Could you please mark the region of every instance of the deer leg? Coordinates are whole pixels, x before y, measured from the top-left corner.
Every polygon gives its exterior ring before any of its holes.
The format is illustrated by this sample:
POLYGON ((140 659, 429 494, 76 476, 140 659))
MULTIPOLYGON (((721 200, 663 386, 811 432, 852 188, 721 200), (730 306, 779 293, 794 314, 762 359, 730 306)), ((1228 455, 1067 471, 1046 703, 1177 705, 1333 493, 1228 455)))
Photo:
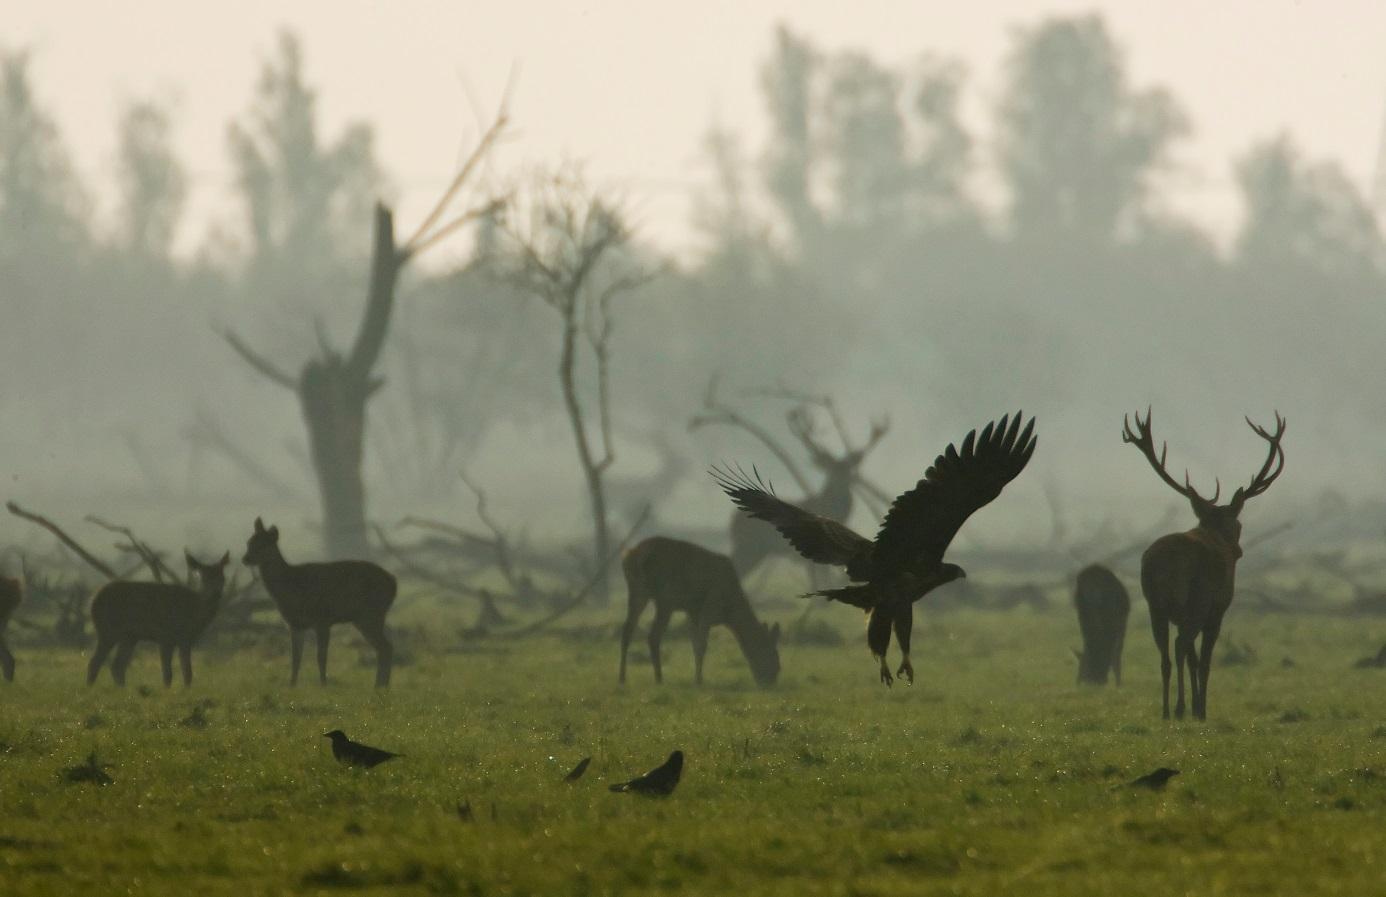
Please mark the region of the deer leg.
POLYGON ((662 683, 662 671, 660 657, 660 648, 663 635, 672 614, 671 610, 657 606, 655 616, 648 634, 648 646, 656 683, 662 683))
POLYGON ((1121 674, 1122 656, 1124 645, 1124 630, 1118 633, 1113 646, 1113 650, 1111 668, 1115 678, 1115 686, 1121 687, 1121 674))
POLYGON ((291 687, 297 685, 305 637, 305 630, 297 628, 291 628, 290 632, 291 638, 291 687))
POLYGON ((357 623, 356 628, 377 653, 377 671, 375 684, 378 689, 389 685, 393 661, 393 646, 386 634, 384 621, 383 617, 365 624, 357 623))
POLYGON ((178 650, 182 676, 185 686, 191 686, 193 677, 192 666, 191 644, 178 645, 178 650))
POLYGON ((315 636, 316 656, 321 686, 327 684, 327 661, 331 630, 329 625, 321 625, 315 628, 315 636))
POLYGON ((908 685, 913 685, 914 671, 909 657, 913 617, 912 604, 905 604, 903 609, 896 611, 893 618, 893 627, 896 639, 902 654, 902 660, 897 672, 897 676, 904 678, 908 685))
POLYGON ((116 684, 123 687, 125 683, 126 671, 131 660, 136 646, 135 640, 131 639, 120 642, 111 665, 111 672, 116 684))
POLYGON ((173 678, 172 662, 173 658, 174 646, 170 643, 159 643, 159 649, 162 679, 165 688, 171 687, 173 678))
POLYGON ((0 636, 0 673, 7 682, 12 682, 14 677, 15 663, 15 659, 4 639, 0 636))
POLYGON ((1211 624, 1205 629, 1200 647, 1199 668, 1199 690, 1194 703, 1194 717, 1199 720, 1206 720, 1207 684, 1211 668, 1214 647, 1220 631, 1220 620, 1211 624))
MULTIPOLYGON (((1185 712, 1185 667, 1189 669, 1191 679, 1195 674, 1194 670, 1193 649, 1193 638, 1181 632, 1175 638, 1175 666, 1177 670, 1178 687, 1177 698, 1174 714, 1176 719, 1183 719, 1185 712)), ((1196 687, 1196 683, 1191 683, 1191 687, 1196 687)))
POLYGON ((622 628, 619 673, 618 682, 623 685, 626 680, 627 657, 629 645, 632 639, 640 617, 649 601, 642 589, 629 582, 628 573, 628 609, 627 616, 622 628))
POLYGON ((695 685, 703 685, 703 670, 704 660, 709 641, 711 622, 704 614, 700 613, 692 619, 690 629, 695 667, 695 685))
POLYGON ((115 645, 114 641, 104 640, 98 636, 98 641, 88 666, 87 679, 88 686, 94 684, 101 668, 115 645))
POLYGON ((1163 719, 1168 720, 1170 716, 1169 696, 1172 667, 1169 650, 1169 626, 1167 618, 1156 614, 1152 608, 1151 617, 1151 622, 1155 645, 1161 656, 1162 691, 1163 695, 1162 709, 1163 719))

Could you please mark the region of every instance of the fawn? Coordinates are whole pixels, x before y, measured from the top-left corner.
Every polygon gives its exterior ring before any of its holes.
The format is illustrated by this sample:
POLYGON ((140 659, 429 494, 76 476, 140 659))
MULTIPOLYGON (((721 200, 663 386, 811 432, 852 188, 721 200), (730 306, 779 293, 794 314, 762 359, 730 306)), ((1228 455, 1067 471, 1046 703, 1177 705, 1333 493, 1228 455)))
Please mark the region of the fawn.
POLYGON ((184 686, 192 683, 191 649, 219 609, 225 583, 225 568, 230 559, 229 551, 215 564, 202 564, 185 551, 185 557, 190 573, 197 573, 199 587, 196 592, 186 586, 170 583, 115 581, 102 586, 91 601, 90 614, 97 637, 97 644, 88 666, 87 685, 93 684, 112 649, 117 650, 111 665, 112 676, 117 685, 124 686, 126 672, 137 643, 146 640, 159 644, 163 684, 170 687, 173 679, 172 660, 174 649, 178 650, 184 686))
POLYGON ((1083 642, 1083 652, 1075 652, 1079 661, 1078 684, 1106 685, 1109 672, 1114 674, 1117 687, 1121 685, 1121 660, 1130 605, 1129 593, 1112 571, 1103 565, 1093 563, 1078 574, 1074 596, 1083 642))
POLYGON ((350 622, 377 652, 376 687, 388 687, 393 661, 393 647, 385 632, 385 618, 397 592, 397 578, 372 562, 351 560, 316 563, 290 564, 279 550, 277 525, 266 528, 257 516, 243 559, 246 565, 258 568, 262 581, 291 632, 291 686, 297 683, 306 631, 311 629, 315 632, 320 683, 325 684, 331 625, 350 622))
POLYGON ((674 611, 684 611, 691 619, 696 682, 701 685, 704 658, 712 625, 723 624, 732 630, 758 684, 767 686, 775 683, 780 667, 777 645, 780 633, 779 624, 768 628, 756 618, 731 561, 724 556, 684 541, 663 537, 651 537, 634 546, 623 557, 623 569, 628 587, 628 613, 622 630, 619 682, 625 683, 628 647, 641 614, 651 600, 657 609, 649 634, 649 649, 656 682, 662 682, 660 647, 665 629, 674 611))

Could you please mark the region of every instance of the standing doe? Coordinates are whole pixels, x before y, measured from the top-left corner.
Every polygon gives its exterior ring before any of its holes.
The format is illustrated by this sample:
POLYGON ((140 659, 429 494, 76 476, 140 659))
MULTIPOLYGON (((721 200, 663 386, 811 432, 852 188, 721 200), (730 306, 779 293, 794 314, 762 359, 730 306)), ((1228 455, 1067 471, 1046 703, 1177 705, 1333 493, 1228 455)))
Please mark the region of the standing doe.
POLYGON ((297 683, 306 631, 311 629, 315 632, 320 683, 327 684, 326 668, 331 626, 340 623, 351 623, 377 652, 376 687, 388 686, 392 667, 393 647, 385 632, 385 617, 395 598, 397 585, 395 577, 374 563, 354 560, 319 563, 289 564, 278 547, 278 526, 265 527, 258 516, 243 559, 245 565, 257 567, 267 590, 291 631, 291 686, 297 683))
POLYGON ((1114 674, 1117 687, 1121 685, 1121 658, 1130 605, 1130 600, 1126 589, 1111 570, 1101 564, 1092 564, 1078 574, 1074 596, 1083 642, 1082 653, 1076 652, 1079 667, 1077 680, 1079 684, 1106 685, 1109 671, 1114 674))
POLYGON ((682 611, 690 617, 696 682, 701 685, 703 665, 711 627, 722 623, 732 630, 758 684, 765 686, 775 684, 780 667, 777 645, 780 633, 779 624, 768 628, 756 618, 729 558, 685 541, 659 536, 648 538, 629 550, 623 557, 623 569, 628 587, 628 611, 621 635, 620 682, 625 683, 628 647, 640 617, 651 600, 657 609, 648 636, 649 652, 656 682, 662 682, 660 648, 663 634, 674 611, 682 611))
POLYGON ((22 600, 23 589, 19 580, 0 576, 0 673, 7 682, 13 681, 15 668, 15 659, 5 640, 5 632, 12 614, 22 600))
POLYGON ((1233 598, 1236 561, 1243 555, 1240 546, 1241 525, 1238 518, 1246 500, 1264 493, 1283 471, 1284 455, 1281 443, 1287 422, 1276 412, 1276 431, 1272 434, 1247 419, 1250 428, 1269 444, 1268 456, 1247 487, 1238 487, 1227 505, 1217 505, 1220 482, 1212 499, 1204 499, 1190 484, 1187 472, 1182 486, 1165 470, 1166 445, 1156 454, 1151 433, 1150 410, 1143 422, 1136 413, 1134 432, 1128 418, 1123 429, 1123 441, 1137 446, 1164 483, 1189 500, 1199 523, 1193 530, 1159 537, 1143 554, 1141 572, 1142 589, 1148 605, 1154 639, 1161 656, 1164 719, 1170 718, 1169 691, 1171 664, 1169 653, 1169 626, 1172 621, 1177 629, 1174 666, 1178 668, 1178 696, 1174 717, 1184 718, 1184 669, 1188 666, 1194 718, 1206 720, 1206 692, 1213 651, 1223 618, 1233 598), (1194 640, 1202 637, 1196 650, 1194 640))
POLYGON ((202 564, 185 551, 185 558, 190 572, 198 575, 199 589, 195 592, 183 584, 118 581, 105 584, 92 599, 90 614, 97 636, 97 643, 88 667, 87 685, 93 684, 112 649, 117 649, 111 664, 112 676, 117 685, 124 686, 127 669, 138 641, 154 641, 159 647, 164 687, 171 686, 173 678, 172 661, 174 649, 178 650, 184 686, 192 683, 191 649, 219 610, 225 583, 225 568, 230 559, 228 551, 216 564, 202 564))

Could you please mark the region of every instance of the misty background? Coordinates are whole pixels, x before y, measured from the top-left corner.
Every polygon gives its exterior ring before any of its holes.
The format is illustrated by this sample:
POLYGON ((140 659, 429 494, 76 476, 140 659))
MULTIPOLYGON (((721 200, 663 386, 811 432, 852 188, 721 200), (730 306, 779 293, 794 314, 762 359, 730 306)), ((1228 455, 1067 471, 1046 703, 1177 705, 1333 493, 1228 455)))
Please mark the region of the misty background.
MULTIPOLYGON (((557 171, 617 212, 630 236, 619 261, 642 276, 611 300, 609 357, 614 529, 650 499, 660 528, 721 538, 731 507, 702 471, 722 459, 760 466, 791 500, 800 493, 763 446, 733 428, 688 429, 715 374, 719 395, 792 445, 776 386, 833 398, 857 441, 883 416, 892 426, 862 470, 892 496, 912 484, 946 443, 1017 407, 1038 415, 1039 449, 1028 472, 968 532, 969 545, 1039 546, 1149 528, 1177 501, 1119 435, 1122 413, 1153 405, 1155 435, 1203 491, 1246 483, 1265 453, 1241 418, 1288 417, 1286 476, 1245 516, 1248 535, 1294 518, 1297 540, 1386 533, 1382 367, 1386 274, 1373 179, 1386 100, 1385 13, 1320 15, 1305 29, 1292 4, 1184 5, 1155 19, 1127 4, 997 4, 988 13, 921 12, 915 3, 845 25, 817 5, 767 4, 744 16, 719 5, 690 30, 641 6, 483 11, 470 22, 449 4, 383 6, 300 4, 290 16, 260 4, 223 29, 157 3, 122 7, 138 40, 175 48, 137 60, 83 46, 120 43, 118 30, 25 10, 0 47, 0 421, 0 460, 8 498, 58 514, 102 513, 208 550, 240 546, 256 513, 297 532, 290 557, 318 554, 319 500, 298 400, 245 365, 223 336, 230 331, 290 374, 328 347, 349 348, 365 303, 375 200, 394 206, 397 232, 412 234, 513 83, 512 130, 487 156, 472 200, 532 198, 532 185, 557 171)), ((455 234, 403 272, 368 411, 363 470, 369 520, 389 526, 410 513, 470 522, 474 503, 458 473, 485 487, 493 515, 544 540, 578 539, 589 525, 586 493, 556 375, 562 328, 552 309, 506 267, 515 213, 455 234)), ((0 516, 0 543, 46 541, 30 524, 0 516)), ((590 357, 578 367, 583 390, 596 388, 590 357)))

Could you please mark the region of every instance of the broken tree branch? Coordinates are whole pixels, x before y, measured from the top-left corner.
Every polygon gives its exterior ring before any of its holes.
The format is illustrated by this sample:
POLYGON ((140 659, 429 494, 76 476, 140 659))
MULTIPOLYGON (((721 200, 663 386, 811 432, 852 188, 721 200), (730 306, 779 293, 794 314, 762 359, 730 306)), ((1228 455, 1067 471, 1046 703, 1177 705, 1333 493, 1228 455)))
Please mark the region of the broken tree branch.
POLYGON ((94 568, 109 580, 115 580, 119 578, 114 570, 94 556, 53 522, 36 513, 24 509, 10 500, 6 505, 7 510, 14 515, 30 521, 46 529, 90 566, 94 568))

